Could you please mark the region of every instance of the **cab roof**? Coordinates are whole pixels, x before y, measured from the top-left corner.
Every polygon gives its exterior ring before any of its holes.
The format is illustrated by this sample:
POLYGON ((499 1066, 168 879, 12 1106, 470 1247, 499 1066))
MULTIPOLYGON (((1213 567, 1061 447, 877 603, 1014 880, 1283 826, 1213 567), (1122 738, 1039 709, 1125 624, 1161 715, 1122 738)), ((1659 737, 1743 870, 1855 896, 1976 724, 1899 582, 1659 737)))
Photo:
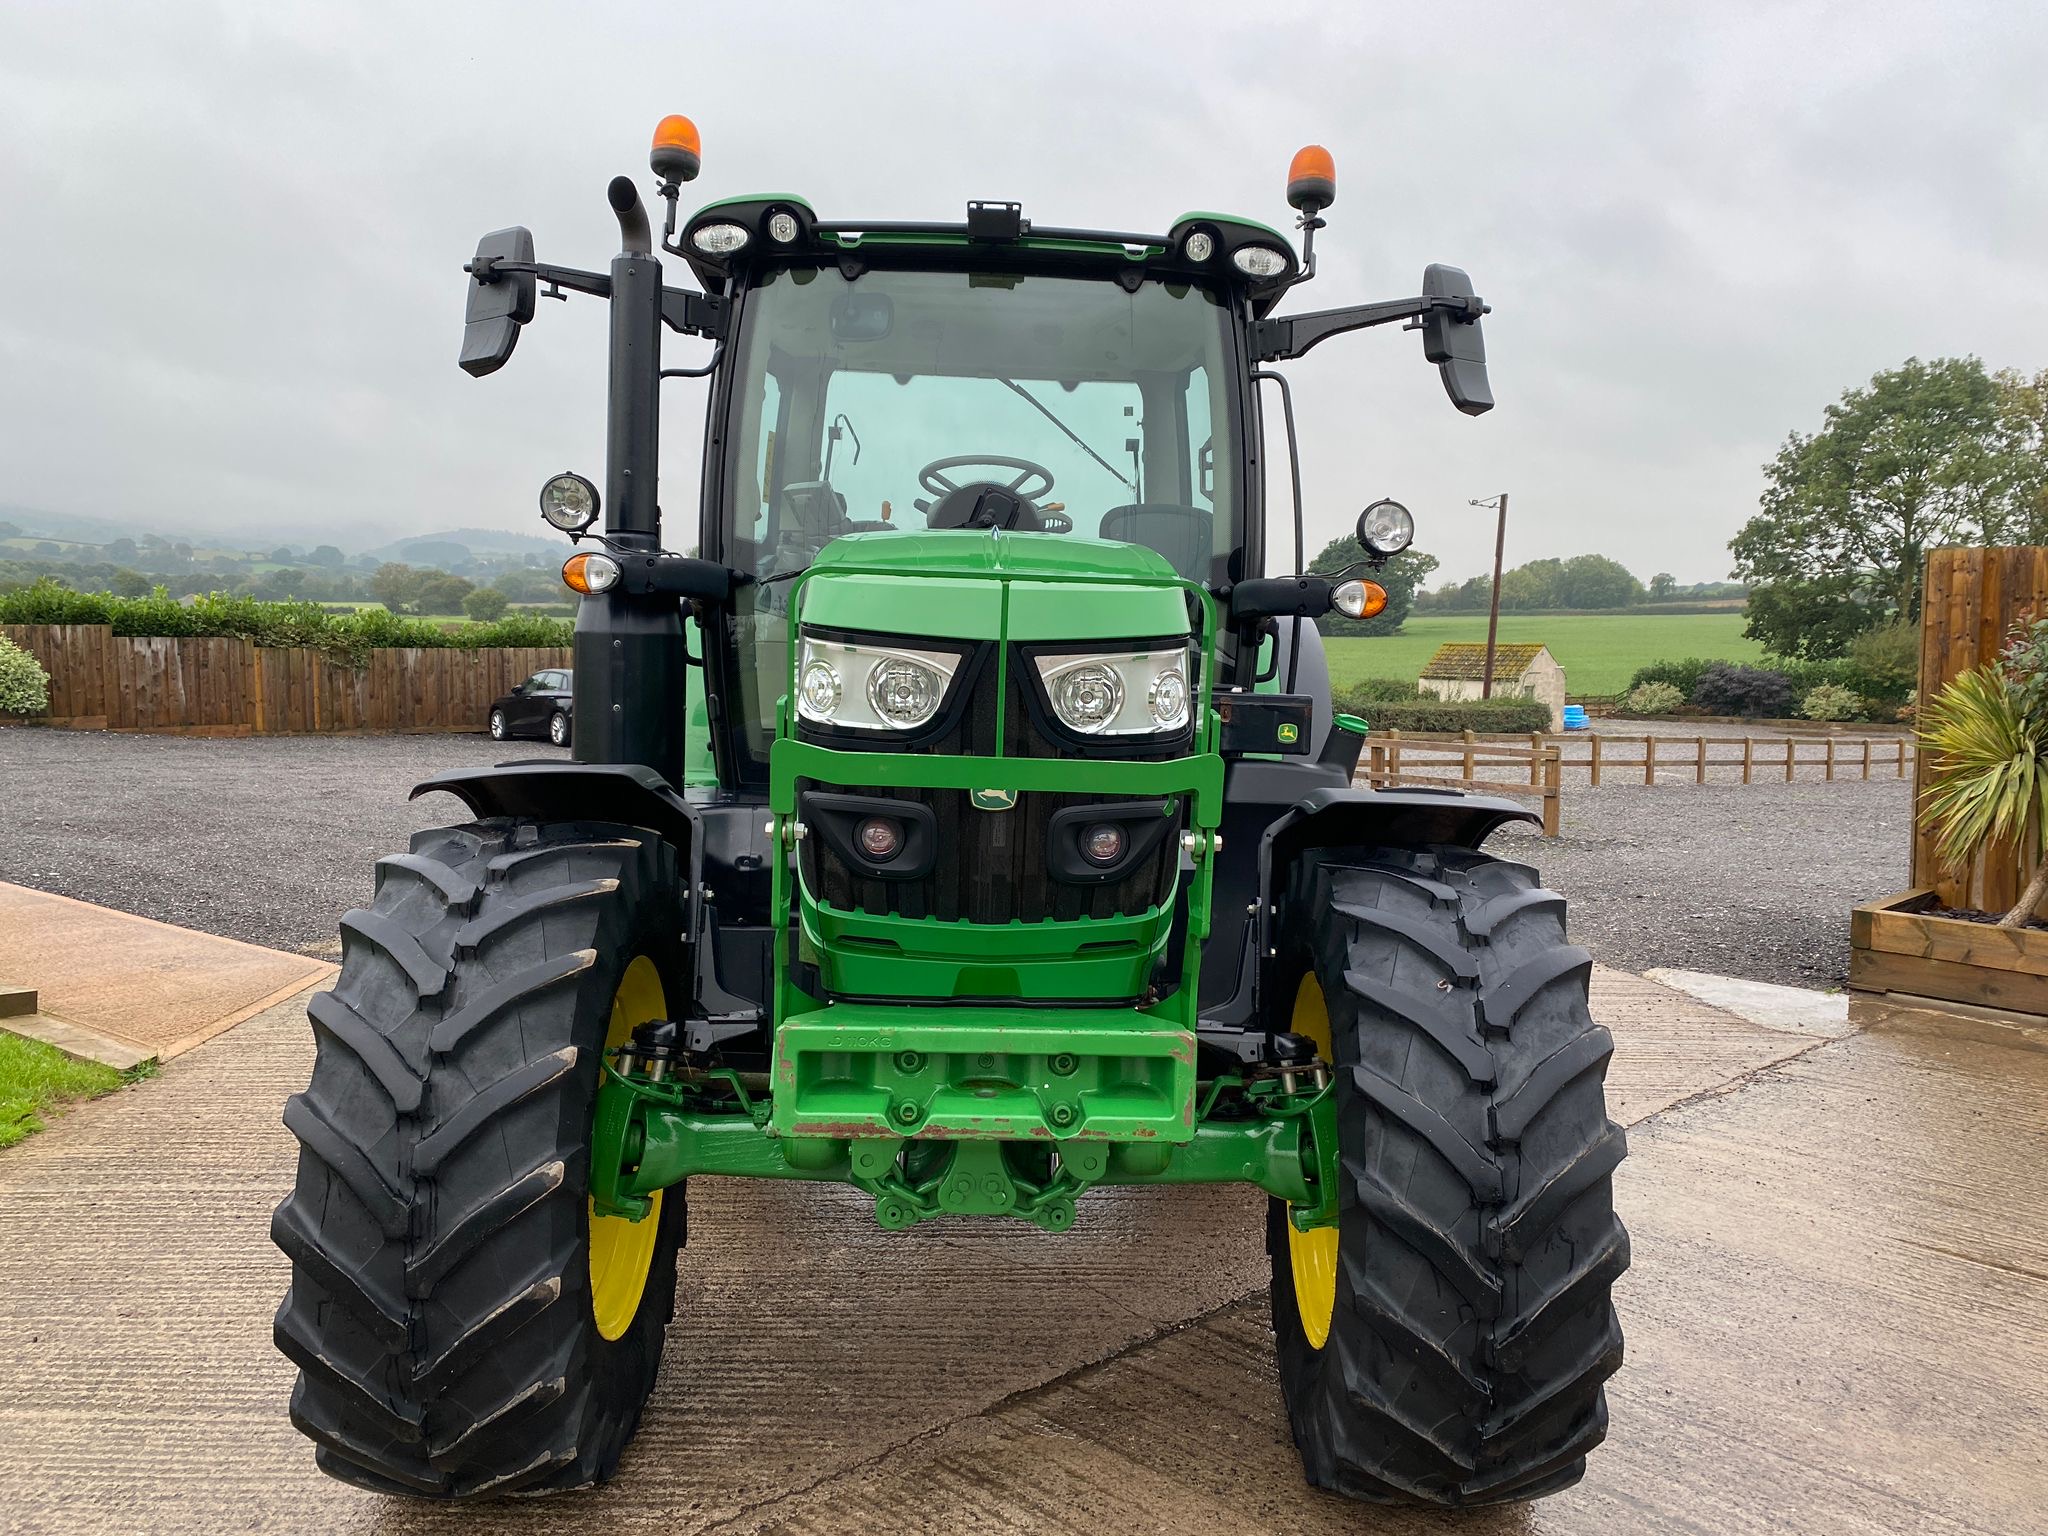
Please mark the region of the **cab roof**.
POLYGON ((681 238, 685 257, 702 283, 713 290, 757 264, 793 258, 835 261, 852 275, 871 265, 985 268, 1113 277, 1133 285, 1147 278, 1191 280, 1233 286, 1247 293, 1255 318, 1264 318, 1300 273, 1299 259, 1290 240, 1269 225, 1235 216, 1201 211, 1184 213, 1162 234, 1033 226, 1016 203, 969 203, 967 219, 959 223, 819 220, 808 201, 792 194, 754 194, 707 203, 688 219, 681 238), (1247 245, 1279 251, 1286 265, 1265 279, 1247 276, 1232 260, 1247 245), (695 242, 699 232, 715 225, 735 225, 746 233, 744 244, 726 254, 708 252, 695 242), (1197 232, 1209 235, 1209 251, 1201 261, 1189 257, 1188 241, 1197 232), (771 225, 788 234, 794 225, 794 238, 776 240, 771 225))

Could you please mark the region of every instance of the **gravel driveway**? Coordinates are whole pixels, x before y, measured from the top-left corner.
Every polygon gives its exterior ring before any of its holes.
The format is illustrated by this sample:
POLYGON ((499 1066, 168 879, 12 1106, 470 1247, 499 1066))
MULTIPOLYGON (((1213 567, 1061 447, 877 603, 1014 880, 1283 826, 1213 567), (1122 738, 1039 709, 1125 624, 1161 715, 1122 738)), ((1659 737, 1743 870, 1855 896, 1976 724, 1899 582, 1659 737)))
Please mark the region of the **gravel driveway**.
MULTIPOLYGON (((0 728, 0 776, 7 824, 0 836, 0 878, 267 946, 333 955, 338 915, 370 898, 373 859, 404 847, 411 832, 462 817, 460 803, 441 795, 407 803, 410 785, 440 771, 513 758, 565 756, 544 743, 495 744, 481 736, 300 737, 212 739, 0 728)), ((1581 780, 1566 784, 1562 837, 1553 844, 1518 828, 1499 835, 1496 850, 1534 865, 1573 902, 1573 935, 1604 963, 1635 972, 1658 964, 1807 986, 1839 986, 1847 970, 1848 907, 1906 884, 1911 786, 1895 780, 1587 788, 1581 780)))

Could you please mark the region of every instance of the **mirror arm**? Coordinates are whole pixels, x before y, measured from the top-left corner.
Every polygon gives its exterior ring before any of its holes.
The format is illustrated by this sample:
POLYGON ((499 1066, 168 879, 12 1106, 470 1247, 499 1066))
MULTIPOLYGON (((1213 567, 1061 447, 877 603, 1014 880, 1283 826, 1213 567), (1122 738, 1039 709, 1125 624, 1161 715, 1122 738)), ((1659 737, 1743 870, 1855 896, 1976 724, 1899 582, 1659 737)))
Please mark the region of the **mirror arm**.
MULTIPOLYGON (((611 280, 605 275, 543 263, 511 261, 488 257, 480 257, 464 264, 464 270, 479 284, 495 283, 503 274, 530 273, 550 289, 566 289, 601 298, 610 298, 611 280)), ((561 297, 558 292, 546 296, 561 297)))
POLYGON ((1300 358, 1322 340, 1344 332, 1402 321, 1417 321, 1436 310, 1452 311, 1460 321, 1474 321, 1491 310, 1481 299, 1451 295, 1400 299, 1259 321, 1252 328, 1251 342, 1255 357, 1262 362, 1300 358))
POLYGON ((728 305, 724 299, 690 290, 665 286, 662 290, 661 319, 670 329, 683 334, 719 338, 725 336, 728 305))
MULTIPOLYGON (((536 262, 519 262, 482 256, 464 264, 463 270, 480 284, 489 284, 515 273, 531 273, 548 289, 564 289, 608 300, 611 294, 611 281, 608 275, 536 262)), ((671 330, 690 335, 717 337, 724 335, 728 305, 723 299, 686 289, 666 287, 662 289, 661 319, 671 330)))

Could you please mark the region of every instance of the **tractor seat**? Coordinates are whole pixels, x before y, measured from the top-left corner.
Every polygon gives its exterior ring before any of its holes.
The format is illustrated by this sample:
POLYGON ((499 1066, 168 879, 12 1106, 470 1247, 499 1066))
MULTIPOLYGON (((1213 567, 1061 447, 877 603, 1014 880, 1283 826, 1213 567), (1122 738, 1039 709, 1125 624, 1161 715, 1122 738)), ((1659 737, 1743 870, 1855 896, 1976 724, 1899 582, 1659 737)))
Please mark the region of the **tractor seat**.
POLYGON ((1146 546, 1162 554, 1180 575, 1194 581, 1208 577, 1213 561, 1213 513, 1201 509, 1170 503, 1143 503, 1116 506, 1104 512, 1099 527, 1100 538, 1146 546))

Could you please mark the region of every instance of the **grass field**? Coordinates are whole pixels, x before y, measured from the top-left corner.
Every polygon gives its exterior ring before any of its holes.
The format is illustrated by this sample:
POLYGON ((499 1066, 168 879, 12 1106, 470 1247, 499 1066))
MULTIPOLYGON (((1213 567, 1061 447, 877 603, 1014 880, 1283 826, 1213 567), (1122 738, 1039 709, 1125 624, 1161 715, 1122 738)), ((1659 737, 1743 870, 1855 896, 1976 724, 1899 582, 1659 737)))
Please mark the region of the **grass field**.
POLYGON ((96 1063, 75 1060, 43 1042, 0 1030, 0 1148, 10 1146, 44 1127, 40 1114, 71 1100, 98 1096, 123 1085, 123 1074, 96 1063))
MULTIPOLYGON (((1568 690, 1574 695, 1609 695, 1625 690, 1635 669, 1655 661, 1697 656, 1755 663, 1763 654, 1761 645, 1743 636, 1744 617, 1740 611, 1704 614, 1551 615, 1501 615, 1499 643, 1546 644, 1565 671, 1568 690)), ((1335 687, 1367 677, 1414 679, 1440 644, 1453 641, 1485 642, 1487 615, 1411 616, 1399 634, 1383 637, 1333 639, 1326 643, 1335 687)))

